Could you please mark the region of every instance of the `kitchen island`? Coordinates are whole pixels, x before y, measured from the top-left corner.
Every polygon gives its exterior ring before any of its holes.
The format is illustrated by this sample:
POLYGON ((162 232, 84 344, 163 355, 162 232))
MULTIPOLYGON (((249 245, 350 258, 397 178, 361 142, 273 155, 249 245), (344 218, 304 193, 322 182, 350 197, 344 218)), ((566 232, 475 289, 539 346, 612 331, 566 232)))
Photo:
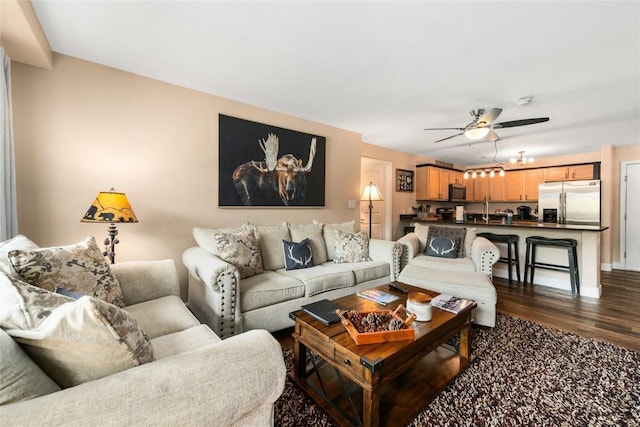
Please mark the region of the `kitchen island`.
MULTIPOLYGON (((526 238, 532 236, 541 236, 551 238, 568 238, 575 239, 578 243, 578 263, 580 279, 580 296, 586 297, 599 298, 601 294, 600 271, 600 233, 610 227, 604 226, 598 226, 546 223, 540 223, 536 221, 515 221, 511 224, 503 224, 501 219, 457 221, 451 220, 423 220, 407 215, 400 218, 411 227, 416 222, 437 226, 474 227, 477 233, 488 232, 499 234, 514 234, 519 236, 519 255, 521 274, 521 279, 524 280, 524 270, 526 247, 526 238)), ((535 269, 534 284, 567 290, 571 290, 569 273, 543 269, 535 269)), ((567 252, 565 248, 543 247, 538 247, 536 254, 537 261, 568 265, 567 252)), ((508 278, 507 265, 503 263, 496 263, 494 267, 494 276, 508 278)), ((501 251, 501 255, 506 257, 506 245, 497 244, 501 251)))

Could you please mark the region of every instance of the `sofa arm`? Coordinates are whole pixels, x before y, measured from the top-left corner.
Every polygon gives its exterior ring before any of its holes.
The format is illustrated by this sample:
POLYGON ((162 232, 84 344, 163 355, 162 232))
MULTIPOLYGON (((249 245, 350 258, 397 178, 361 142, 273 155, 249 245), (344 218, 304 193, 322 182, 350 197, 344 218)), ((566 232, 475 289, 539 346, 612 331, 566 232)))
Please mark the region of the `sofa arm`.
POLYGON ((397 242, 377 239, 369 239, 369 256, 375 261, 379 261, 388 262, 390 265, 390 280, 396 280, 400 272, 401 267, 402 247, 397 244, 397 242))
POLYGON ((254 330, 244 334, 195 350, 126 370, 104 378, 26 401, 0 406, 0 417, 3 425, 26 426, 35 423, 48 426, 127 425, 175 426, 180 425, 223 425, 235 426, 248 425, 245 420, 251 419, 251 425, 272 425, 273 402, 280 396, 284 388, 286 372, 281 345, 265 330, 254 330))
POLYGON ((148 261, 131 261, 114 264, 110 266, 121 287, 126 305, 130 305, 170 295, 180 295, 180 291, 179 278, 175 262, 171 258, 166 260, 148 261))
POLYGON ((420 244, 417 234, 414 231, 405 235, 396 242, 401 245, 403 249, 403 254, 402 258, 401 269, 405 267, 413 258, 419 254, 420 244))
POLYGON ((491 278, 493 265, 497 262, 500 257, 500 251, 492 242, 483 237, 476 237, 472 243, 471 252, 471 257, 476 267, 476 271, 483 273, 491 278))
POLYGON ((189 285, 188 306, 200 321, 207 324, 217 335, 223 339, 242 332, 242 322, 240 308, 240 293, 239 289, 240 275, 236 267, 226 262, 215 255, 197 246, 189 248, 183 253, 182 260, 189 271, 189 285))

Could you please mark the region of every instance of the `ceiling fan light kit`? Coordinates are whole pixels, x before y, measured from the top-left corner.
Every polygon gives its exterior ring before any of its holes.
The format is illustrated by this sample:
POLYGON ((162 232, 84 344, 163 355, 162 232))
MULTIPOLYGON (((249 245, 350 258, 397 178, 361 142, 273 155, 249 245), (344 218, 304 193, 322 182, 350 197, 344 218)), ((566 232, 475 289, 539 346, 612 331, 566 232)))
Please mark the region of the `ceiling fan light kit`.
POLYGON ((464 135, 468 138, 472 140, 479 140, 484 138, 488 135, 491 130, 489 127, 475 127, 467 129, 464 133, 464 135))
MULTIPOLYGON (((463 127, 431 128, 427 128, 424 130, 454 130, 459 132, 455 134, 435 141, 433 143, 437 143, 463 135, 469 139, 475 141, 481 140, 486 138, 491 141, 497 141, 499 138, 494 129, 508 128, 535 124, 549 121, 549 117, 524 119, 493 123, 502 112, 502 108, 492 108, 488 110, 482 109, 471 110, 470 113, 473 118, 472 122, 463 127)), ((515 102, 522 107, 531 102, 531 97, 520 98, 515 102)))

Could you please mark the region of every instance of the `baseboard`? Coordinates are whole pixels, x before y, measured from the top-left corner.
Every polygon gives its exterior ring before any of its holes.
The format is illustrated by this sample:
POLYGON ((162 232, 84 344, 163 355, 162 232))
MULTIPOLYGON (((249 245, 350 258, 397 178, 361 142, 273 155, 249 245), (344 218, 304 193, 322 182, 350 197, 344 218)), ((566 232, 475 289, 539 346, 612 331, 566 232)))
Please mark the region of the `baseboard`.
POLYGON ((613 269, 613 268, 612 264, 606 263, 601 263, 601 271, 611 272, 613 269))

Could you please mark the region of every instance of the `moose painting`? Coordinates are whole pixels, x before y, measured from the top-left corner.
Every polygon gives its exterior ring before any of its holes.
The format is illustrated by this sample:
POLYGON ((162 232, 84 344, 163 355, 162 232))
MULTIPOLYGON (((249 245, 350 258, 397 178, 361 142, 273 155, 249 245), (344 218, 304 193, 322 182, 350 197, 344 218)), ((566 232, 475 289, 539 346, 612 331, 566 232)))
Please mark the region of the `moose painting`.
POLYGON ((219 206, 279 206, 283 207, 298 206, 324 206, 325 192, 324 182, 325 172, 325 138, 241 119, 219 115, 219 206))

